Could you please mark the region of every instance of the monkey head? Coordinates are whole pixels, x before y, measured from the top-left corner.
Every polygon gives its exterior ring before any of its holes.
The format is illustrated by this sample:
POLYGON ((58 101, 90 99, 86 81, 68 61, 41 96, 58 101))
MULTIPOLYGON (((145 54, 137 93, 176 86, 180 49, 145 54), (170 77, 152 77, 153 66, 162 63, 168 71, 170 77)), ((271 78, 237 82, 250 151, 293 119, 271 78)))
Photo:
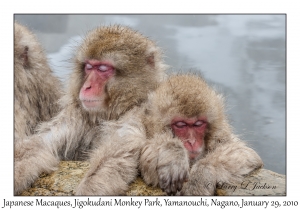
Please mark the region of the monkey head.
MULTIPOLYGON (((30 66, 32 70, 33 69, 39 69, 40 67, 40 63, 47 63, 47 60, 43 51, 44 51, 42 47, 38 41, 35 35, 26 27, 22 25, 15 21, 14 26, 14 66, 19 65, 24 68, 28 70, 30 66)), ((46 71, 46 73, 50 73, 50 70, 48 68, 44 68, 44 71, 46 71)), ((21 68, 16 68, 19 69, 21 68)))
POLYGON ((105 26, 97 28, 89 32, 77 50, 75 58, 75 67, 70 79, 69 92, 71 99, 85 110, 89 112, 98 112, 106 113, 106 117, 110 119, 115 119, 132 107, 146 100, 148 92, 156 87, 158 83, 163 80, 166 67, 163 63, 161 50, 150 40, 141 34, 127 27, 115 25, 113 26, 105 26))
POLYGON ((230 134, 230 130, 224 111, 223 98, 212 89, 206 83, 201 77, 193 75, 174 75, 160 85, 154 92, 149 95, 149 100, 145 109, 145 122, 147 134, 150 139, 155 133, 162 132, 172 132, 174 138, 180 139, 184 146, 188 151, 190 160, 193 161, 199 158, 205 154, 205 151, 213 149, 216 143, 224 140, 230 134))

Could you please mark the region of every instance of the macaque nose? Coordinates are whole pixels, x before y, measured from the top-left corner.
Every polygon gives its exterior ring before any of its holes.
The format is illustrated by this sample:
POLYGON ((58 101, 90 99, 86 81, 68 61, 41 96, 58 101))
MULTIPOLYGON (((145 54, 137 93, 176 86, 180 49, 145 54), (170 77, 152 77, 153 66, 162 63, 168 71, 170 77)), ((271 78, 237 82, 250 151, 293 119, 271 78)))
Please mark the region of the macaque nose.
POLYGON ((187 141, 193 146, 196 141, 195 138, 191 138, 187 141))
POLYGON ((189 144, 193 146, 196 141, 195 135, 193 131, 194 130, 189 130, 188 137, 188 142, 191 143, 189 144))
POLYGON ((91 84, 84 84, 83 88, 84 88, 85 91, 91 89, 91 84))
POLYGON ((88 75, 88 77, 85 82, 82 88, 83 88, 84 92, 85 91, 92 89, 93 85, 94 87, 95 85, 98 81, 97 82, 98 77, 96 73, 92 72, 88 75))

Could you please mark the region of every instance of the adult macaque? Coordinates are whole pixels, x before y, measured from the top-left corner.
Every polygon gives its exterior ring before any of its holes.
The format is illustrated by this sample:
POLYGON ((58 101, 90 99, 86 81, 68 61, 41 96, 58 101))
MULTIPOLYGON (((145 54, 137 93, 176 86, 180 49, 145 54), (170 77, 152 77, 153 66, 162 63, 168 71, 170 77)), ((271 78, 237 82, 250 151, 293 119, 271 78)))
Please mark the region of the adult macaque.
POLYGON ((14 27, 14 103, 14 134, 15 142, 25 138, 25 137, 33 134, 36 127, 41 121, 46 121, 53 117, 59 111, 59 106, 57 102, 61 94, 61 85, 58 79, 54 77, 50 68, 47 62, 47 59, 41 46, 34 35, 25 27, 15 22, 14 27))
POLYGON ((164 71, 166 67, 163 62, 161 50, 151 41, 139 33, 126 27, 116 25, 107 27, 103 26, 90 31, 77 50, 74 60, 74 68, 69 80, 67 91, 61 100, 62 111, 50 121, 40 125, 36 134, 27 139, 23 140, 23 143, 15 147, 15 194, 19 193, 26 188, 43 172, 50 172, 55 169, 59 160, 82 160, 91 155, 91 168, 77 190, 77 194, 88 195, 117 195, 125 193, 127 184, 133 180, 136 175, 138 159, 134 152, 120 141, 110 141, 104 134, 97 139, 96 131, 104 126, 105 130, 109 130, 109 121, 116 121, 128 111, 134 109, 146 100, 148 93, 156 88, 158 84, 165 76, 164 71), (107 180, 98 171, 103 162, 99 163, 97 155, 104 155, 110 150, 115 156, 105 158, 112 162, 116 159, 124 157, 118 157, 118 151, 126 150, 128 156, 134 159, 136 164, 127 169, 127 165, 118 165, 119 169, 110 175, 111 179, 107 180), (128 170, 126 177, 121 175, 128 170))
POLYGON ((262 160, 254 150, 250 148, 235 135, 233 133, 224 113, 224 108, 222 96, 218 94, 206 84, 202 78, 190 75, 179 75, 172 76, 158 87, 155 92, 150 94, 142 119, 145 127, 147 142, 141 152, 140 165, 141 174, 146 183, 155 186, 160 186, 167 194, 196 195, 214 195, 217 183, 224 182, 231 183, 239 180, 245 175, 258 168, 263 166, 262 160))

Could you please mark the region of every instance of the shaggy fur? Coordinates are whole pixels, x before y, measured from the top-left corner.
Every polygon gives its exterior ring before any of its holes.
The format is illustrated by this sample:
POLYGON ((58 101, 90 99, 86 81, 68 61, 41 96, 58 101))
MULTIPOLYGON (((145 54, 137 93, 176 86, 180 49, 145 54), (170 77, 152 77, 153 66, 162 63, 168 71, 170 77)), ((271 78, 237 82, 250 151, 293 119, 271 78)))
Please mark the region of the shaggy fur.
POLYGON ((214 195, 217 183, 222 182, 230 183, 241 180, 242 176, 247 174, 258 168, 263 166, 262 160, 254 150, 250 148, 236 136, 232 132, 225 115, 222 96, 209 87, 201 77, 190 75, 176 75, 171 77, 157 88, 156 91, 150 94, 148 102, 142 115, 147 142, 141 152, 140 165, 141 173, 146 183, 155 186, 159 186, 166 190, 167 193, 172 194, 179 190, 178 194, 185 195, 214 195), (197 160, 190 163, 187 152, 179 138, 173 135, 170 124, 173 118, 178 116, 185 117, 195 117, 206 116, 208 121, 208 131, 205 136, 205 150, 198 156, 197 160))
POLYGON ((58 79, 54 77, 48 64, 46 56, 41 46, 34 35, 25 27, 15 22, 14 27, 14 88, 14 124, 15 142, 25 138, 25 137, 33 134, 38 123, 49 120, 51 118, 56 115, 59 109, 58 100, 61 95, 61 85, 58 79))
POLYGON ((127 188, 127 184, 135 178, 138 165, 138 158, 135 143, 130 143, 130 138, 123 140, 107 134, 110 129, 110 121, 116 123, 119 118, 145 101, 149 92, 155 89, 165 76, 164 71, 166 67, 163 62, 161 50, 151 41, 139 33, 129 28, 116 25, 99 27, 89 32, 82 43, 78 48, 74 57, 74 68, 70 78, 66 94, 61 99, 62 111, 50 121, 40 125, 37 133, 29 138, 23 140, 23 145, 16 148, 15 159, 17 163, 15 167, 15 194, 19 193, 26 188, 44 171, 49 172, 57 166, 59 160, 83 160, 90 156, 91 168, 79 186, 76 194, 85 195, 116 195, 123 194, 127 188), (108 81, 105 87, 105 107, 90 111, 84 109, 79 98, 79 92, 85 80, 83 71, 85 59, 110 60, 116 69, 115 76, 108 81), (27 151, 27 143, 32 148, 27 151), (133 163, 125 161, 132 158, 133 163), (105 167, 111 171, 103 172, 105 167))
POLYGON ((102 125, 97 127, 86 136, 86 141, 91 141, 94 139, 101 139, 101 141, 95 142, 92 147, 96 149, 91 152, 90 159, 91 167, 78 187, 76 191, 77 195, 87 194, 88 195, 124 195, 128 190, 128 186, 136 177, 138 173, 138 167, 140 152, 144 145, 145 141, 145 131, 140 118, 138 118, 140 110, 139 108, 134 108, 134 109, 126 113, 123 117, 116 121, 105 121, 102 125))

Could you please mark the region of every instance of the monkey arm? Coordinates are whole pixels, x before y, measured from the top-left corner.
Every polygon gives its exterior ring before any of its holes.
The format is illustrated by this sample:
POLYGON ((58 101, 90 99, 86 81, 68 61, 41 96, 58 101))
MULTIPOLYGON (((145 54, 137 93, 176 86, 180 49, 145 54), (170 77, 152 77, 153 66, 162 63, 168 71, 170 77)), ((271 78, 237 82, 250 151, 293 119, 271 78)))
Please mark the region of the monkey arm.
POLYGON ((140 164, 140 170, 145 182, 148 184, 155 186, 159 185, 167 194, 174 194, 178 191, 180 191, 184 183, 188 177, 189 169, 189 161, 187 152, 180 140, 177 137, 173 138, 172 134, 166 133, 161 134, 157 134, 151 139, 147 142, 141 153, 140 164))
MULTIPOLYGON (((135 179, 137 175, 138 159, 140 151, 140 147, 137 145, 128 143, 127 145, 124 140, 124 142, 117 145, 116 142, 106 142, 107 144, 102 145, 98 148, 94 150, 90 160, 90 168, 77 188, 76 195, 124 195, 128 189, 128 185, 135 179)), ((115 139, 109 139, 113 141, 115 139)))
POLYGON ((93 131, 96 132, 86 138, 91 138, 98 142, 91 155, 90 162, 90 168, 76 190, 76 195, 124 195, 128 189, 129 184, 136 179, 138 172, 138 165, 141 148, 142 148, 145 141, 145 132, 142 124, 136 116, 137 112, 130 112, 119 121, 104 122, 98 129, 93 131))
POLYGON ((30 186, 39 176, 43 172, 49 173, 55 170, 59 162, 58 158, 51 152, 49 148, 46 148, 39 137, 35 135, 28 139, 15 142, 14 163, 14 194, 17 195, 30 186))
POLYGON ((39 175, 43 172, 49 173, 56 168, 61 158, 74 152, 76 146, 76 142, 71 146, 71 142, 80 138, 80 135, 77 131, 80 130, 76 127, 81 125, 73 121, 69 116, 65 109, 57 116, 48 122, 45 122, 41 124, 36 134, 21 140, 15 143, 15 148, 14 159, 15 163, 14 172, 14 182, 15 194, 19 193, 23 190, 30 186, 39 175))
POLYGON ((181 193, 183 195, 214 195, 215 191, 217 185, 221 183, 231 183, 238 182, 242 180, 243 176, 248 174, 254 170, 262 167, 263 163, 261 159, 257 153, 243 142, 239 140, 236 136, 232 135, 232 140, 217 146, 216 149, 210 152, 203 158, 197 161, 193 166, 190 172, 190 181, 185 184, 181 193))
POLYGON ((232 183, 237 181, 241 181, 244 176, 259 168, 263 167, 263 163, 260 157, 252 148, 248 147, 246 143, 240 140, 239 138, 232 134, 232 140, 225 144, 216 148, 217 149, 206 157, 209 159, 216 159, 211 164, 216 167, 217 177, 217 182, 223 182, 232 183))
POLYGON ((91 127, 87 122, 89 121, 88 116, 84 115, 80 110, 72 108, 64 108, 58 116, 54 117, 50 122, 43 123, 39 126, 37 135, 41 138, 44 144, 56 155, 61 159, 66 160, 75 160, 75 154, 79 147, 85 145, 86 147, 90 144, 84 137, 91 127))

